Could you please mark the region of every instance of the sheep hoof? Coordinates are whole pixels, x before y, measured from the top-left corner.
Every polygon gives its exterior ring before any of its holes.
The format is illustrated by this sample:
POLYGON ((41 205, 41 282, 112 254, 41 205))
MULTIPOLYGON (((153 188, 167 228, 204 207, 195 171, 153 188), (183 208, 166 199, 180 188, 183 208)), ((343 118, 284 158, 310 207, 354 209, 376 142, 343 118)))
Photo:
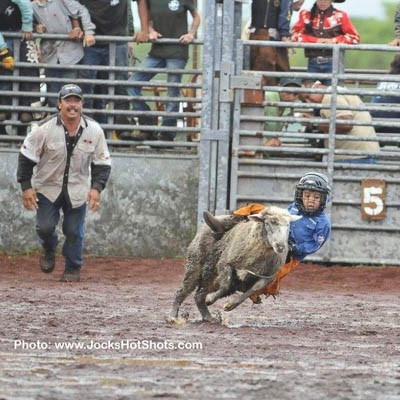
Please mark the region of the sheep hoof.
POLYGON ((223 309, 225 311, 230 311, 234 309, 235 307, 236 309, 237 304, 233 303, 229 303, 229 302, 224 304, 223 309))
POLYGON ((204 321, 202 322, 217 323, 221 323, 221 318, 220 316, 214 317, 210 315, 208 316, 203 316, 202 320, 204 321))
POLYGON ((215 303, 216 299, 214 298, 216 297, 211 294, 207 295, 205 303, 208 307, 209 306, 215 303))
POLYGON ((218 324, 222 322, 217 318, 212 317, 212 318, 204 320, 203 321, 203 322, 214 323, 218 323, 218 324))
POLYGON ((177 318, 169 316, 166 318, 166 322, 171 323, 169 324, 180 325, 184 325, 186 322, 187 321, 183 318, 177 318))

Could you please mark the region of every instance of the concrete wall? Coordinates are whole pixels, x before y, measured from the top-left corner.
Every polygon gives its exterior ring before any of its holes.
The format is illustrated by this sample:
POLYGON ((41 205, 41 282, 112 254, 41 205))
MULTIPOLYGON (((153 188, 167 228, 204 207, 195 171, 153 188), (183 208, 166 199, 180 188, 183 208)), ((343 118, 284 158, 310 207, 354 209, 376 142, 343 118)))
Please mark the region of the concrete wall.
MULTIPOLYGON (((102 194, 102 209, 96 213, 88 212, 86 223, 85 253, 102 256, 149 257, 182 257, 196 231, 198 178, 198 156, 157 155, 137 154, 133 155, 113 154, 113 163, 112 174, 106 189, 102 194)), ((20 188, 16 181, 16 177, 18 150, 0 149, 0 166, 2 173, 0 177, 0 251, 13 253, 40 249, 35 232, 35 214, 24 209, 22 205, 20 188)))

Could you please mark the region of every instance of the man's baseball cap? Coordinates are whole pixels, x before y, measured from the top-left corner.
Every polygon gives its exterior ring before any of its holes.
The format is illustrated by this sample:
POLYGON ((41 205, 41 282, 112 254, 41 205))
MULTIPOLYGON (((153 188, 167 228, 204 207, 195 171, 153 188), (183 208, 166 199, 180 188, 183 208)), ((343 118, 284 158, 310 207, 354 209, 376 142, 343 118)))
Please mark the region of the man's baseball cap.
POLYGON ((83 99, 83 95, 82 90, 78 85, 74 84, 66 84, 60 89, 58 97, 60 99, 65 99, 69 97, 74 96, 80 98, 81 100, 83 99))
POLYGON ((302 86, 301 81, 300 79, 292 78, 281 78, 280 81, 280 85, 284 87, 285 86, 293 86, 300 87, 302 86))

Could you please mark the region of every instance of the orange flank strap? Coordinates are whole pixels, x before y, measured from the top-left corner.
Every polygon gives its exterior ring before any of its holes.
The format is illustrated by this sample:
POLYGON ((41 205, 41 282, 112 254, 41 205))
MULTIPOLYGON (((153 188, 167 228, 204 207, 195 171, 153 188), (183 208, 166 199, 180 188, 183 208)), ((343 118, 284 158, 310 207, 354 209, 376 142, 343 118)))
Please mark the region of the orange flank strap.
POLYGON ((251 296, 250 295, 250 299, 256 304, 260 303, 259 295, 263 294, 268 297, 270 295, 275 296, 279 294, 280 282, 291 270, 298 266, 300 262, 292 257, 289 262, 285 264, 279 269, 273 282, 272 282, 251 296))
POLYGON ((234 215, 245 216, 246 216, 258 213, 265 209, 265 206, 261 204, 256 203, 253 203, 249 204, 240 208, 233 212, 234 215))

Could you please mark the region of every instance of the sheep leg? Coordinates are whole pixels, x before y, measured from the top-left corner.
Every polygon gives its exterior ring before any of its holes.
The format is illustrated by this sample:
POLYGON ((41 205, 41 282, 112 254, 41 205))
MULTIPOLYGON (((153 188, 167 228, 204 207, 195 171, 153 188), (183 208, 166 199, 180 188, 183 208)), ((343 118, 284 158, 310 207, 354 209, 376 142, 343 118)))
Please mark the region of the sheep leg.
POLYGON ((245 300, 256 292, 264 287, 271 282, 272 282, 272 279, 260 279, 256 281, 256 282, 249 290, 239 296, 235 299, 230 302, 225 303, 223 307, 224 311, 230 311, 237 307, 239 305, 245 300))
POLYGON ((209 293, 206 298, 206 306, 212 305, 216 301, 225 296, 229 292, 231 284, 233 274, 231 266, 226 265, 225 266, 217 268, 219 272, 217 282, 219 289, 213 293, 209 293))
POLYGON ((188 295, 194 291, 196 287, 198 282, 190 280, 189 281, 183 282, 183 283, 180 288, 176 292, 173 304, 169 314, 169 318, 171 321, 177 318, 178 318, 179 310, 181 305, 188 295))
POLYGON ((169 320, 173 321, 178 318, 179 310, 180 307, 183 302, 195 289, 200 284, 201 270, 201 266, 197 263, 187 265, 185 276, 181 285, 179 289, 177 290, 171 310, 169 314, 169 320))
POLYGON ((202 318, 203 321, 214 322, 216 321, 216 319, 212 317, 206 304, 206 297, 208 293, 207 289, 204 287, 199 287, 195 295, 195 301, 202 318))

